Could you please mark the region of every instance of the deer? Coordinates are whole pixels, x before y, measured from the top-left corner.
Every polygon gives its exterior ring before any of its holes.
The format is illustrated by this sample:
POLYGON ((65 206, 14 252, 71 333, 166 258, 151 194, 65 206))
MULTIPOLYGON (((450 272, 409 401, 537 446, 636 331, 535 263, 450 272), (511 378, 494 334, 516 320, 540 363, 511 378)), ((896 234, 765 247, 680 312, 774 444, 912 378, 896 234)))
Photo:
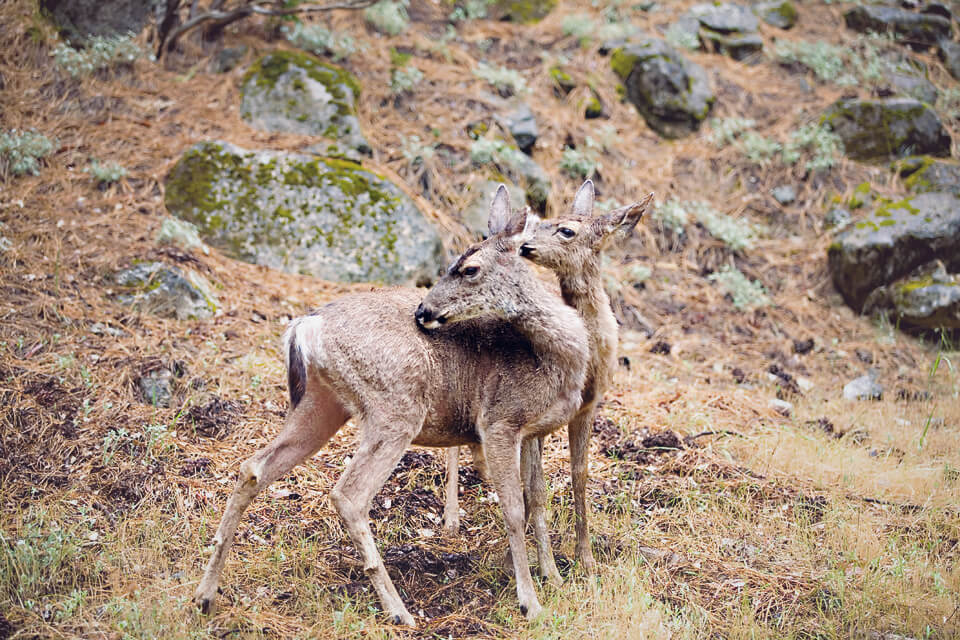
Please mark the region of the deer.
POLYGON ((530 620, 542 613, 527 562, 524 541, 525 520, 520 462, 524 443, 562 427, 578 409, 588 361, 588 339, 582 319, 541 281, 516 251, 527 215, 511 211, 508 192, 501 184, 490 206, 488 239, 469 247, 426 294, 406 287, 346 295, 288 324, 283 340, 290 408, 280 434, 240 465, 239 476, 214 537, 212 551, 194 595, 194 603, 205 613, 214 607, 221 573, 241 516, 258 493, 319 449, 352 417, 358 426, 358 446, 329 495, 363 561, 363 568, 379 598, 383 612, 396 624, 416 626, 387 572, 370 529, 369 512, 374 498, 410 444, 438 447, 480 444, 500 503, 510 549, 520 610, 530 620))
MULTIPOLYGON (((617 364, 618 326, 603 284, 601 272, 602 252, 612 242, 627 238, 647 209, 655 194, 651 193, 640 201, 614 210, 604 215, 593 216, 595 193, 593 182, 587 179, 575 194, 570 214, 541 221, 525 233, 525 240, 520 246, 520 255, 557 274, 563 300, 578 312, 587 329, 590 355, 580 408, 568 425, 574 498, 576 543, 575 558, 586 573, 594 573, 596 565, 589 542, 588 517, 586 503, 587 461, 588 445, 597 406, 610 383, 617 364)), ((525 487, 531 495, 527 501, 535 512, 527 516, 533 520, 541 575, 554 585, 561 581, 551 552, 543 512, 545 486, 541 472, 538 477, 539 450, 531 449, 525 462, 525 487)), ((445 528, 455 531, 460 524, 450 516, 457 513, 457 449, 448 449, 446 496, 444 515, 445 528)))

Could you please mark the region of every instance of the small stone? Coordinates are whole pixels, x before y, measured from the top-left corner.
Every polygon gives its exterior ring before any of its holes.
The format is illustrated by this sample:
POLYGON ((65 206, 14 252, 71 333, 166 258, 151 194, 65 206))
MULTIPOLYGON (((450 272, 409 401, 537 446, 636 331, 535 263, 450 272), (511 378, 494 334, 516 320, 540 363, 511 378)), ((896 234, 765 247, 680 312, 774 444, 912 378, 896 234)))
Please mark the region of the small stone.
POLYGON ((212 292, 212 287, 204 278, 189 270, 185 271, 156 262, 145 262, 117 273, 114 277, 115 283, 126 291, 117 296, 117 301, 157 315, 176 318, 180 320, 209 318, 219 312, 220 304, 212 292))
POLYGON ((775 200, 782 205, 786 205, 794 202, 797 196, 796 189, 793 185, 781 185, 774 188, 771 192, 775 200))
POLYGON ((150 372, 140 377, 138 381, 138 385, 143 402, 147 404, 159 407, 170 407, 172 399, 171 383, 173 376, 172 370, 164 369, 159 369, 150 372))
POLYGON ((878 400, 882 399, 884 389, 877 381, 878 373, 875 369, 871 369, 868 373, 849 382, 843 387, 843 395, 846 400, 878 400))
POLYGON ((778 413, 785 417, 789 417, 792 413, 794 408, 792 403, 776 398, 769 399, 768 405, 778 413))
POLYGON ((794 340, 793 345, 794 352, 798 354, 803 355, 808 353, 814 348, 815 342, 813 338, 802 340, 794 340))

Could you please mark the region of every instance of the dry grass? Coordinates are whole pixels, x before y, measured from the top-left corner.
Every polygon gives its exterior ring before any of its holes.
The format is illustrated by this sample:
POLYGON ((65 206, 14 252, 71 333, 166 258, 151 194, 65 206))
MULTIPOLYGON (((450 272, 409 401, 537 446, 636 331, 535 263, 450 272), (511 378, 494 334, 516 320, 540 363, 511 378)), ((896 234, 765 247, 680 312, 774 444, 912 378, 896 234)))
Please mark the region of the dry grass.
MULTIPOLYGON (((375 152, 370 166, 395 178, 450 235, 451 249, 467 240, 456 218, 468 185, 486 175, 469 164, 468 122, 492 121, 501 99, 469 70, 481 59, 522 71, 542 130, 535 157, 555 180, 549 210, 562 208, 579 182, 557 170, 564 145, 600 137, 599 125, 615 126, 597 183, 601 198, 627 202, 652 189, 661 201, 707 199, 718 209, 768 226, 771 234, 743 256, 693 227, 679 244, 648 225, 623 256, 652 270, 642 288, 624 287, 615 305, 624 324, 621 345, 632 366, 619 372, 597 425, 590 464, 598 579, 569 572, 571 508, 564 438, 547 442, 556 542, 567 581, 560 590, 540 589, 548 614, 531 625, 521 619, 509 577, 499 568, 505 545, 497 507, 466 466, 462 471, 465 531, 453 540, 438 537, 442 470, 438 454, 411 452, 378 499, 372 515, 385 558, 422 630, 405 633, 383 624, 353 548, 326 499, 354 439, 351 427, 251 506, 224 575, 220 613, 205 620, 187 604, 239 462, 268 441, 281 424, 286 402, 277 339, 288 318, 352 288, 157 245, 151 240, 163 217, 163 178, 183 150, 198 139, 224 138, 243 146, 298 150, 314 140, 251 130, 238 117, 240 68, 224 76, 205 73, 208 52, 193 44, 162 68, 147 62, 79 82, 57 72, 48 57, 54 34, 25 0, 0 4, 0 108, 6 128, 35 128, 60 142, 41 174, 0 183, 0 233, 12 243, 0 263, 0 637, 43 638, 513 637, 536 638, 866 637, 872 630, 943 639, 960 634, 958 587, 959 356, 949 352, 931 376, 939 348, 850 313, 830 286, 819 214, 834 194, 847 194, 864 179, 891 194, 898 186, 888 170, 845 162, 825 176, 803 180, 798 169, 750 166, 733 148, 713 149, 706 130, 682 141, 661 141, 617 95, 616 81, 595 49, 562 34, 565 15, 600 12, 585 3, 566 3, 538 26, 479 21, 462 24, 458 38, 441 44, 446 27, 435 5, 414 3, 412 29, 395 39, 369 33, 358 15, 334 16, 331 23, 363 44, 347 63, 365 86, 359 113, 375 152), (115 303, 103 290, 112 271, 143 257, 192 267, 214 282, 225 312, 208 322, 178 322, 141 314, 115 303), (765 284, 776 306, 740 313, 702 274, 729 263, 765 284), (581 119, 575 95, 556 98, 547 69, 562 57, 577 80, 595 87, 610 118, 600 123, 581 119), (177 365, 174 407, 160 410, 141 403, 134 383, 145 371, 177 365), (410 51, 426 78, 409 97, 389 95, 389 47, 410 51), (888 391, 881 402, 848 403, 839 399, 841 386, 869 365, 877 367, 888 391), (449 153, 412 167, 399 151, 403 135, 432 140, 435 128, 449 153), (129 177, 101 192, 83 170, 91 157, 124 165, 129 177), (787 209, 774 204, 768 189, 783 182, 798 184, 799 201, 787 209), (769 373, 772 365, 815 385, 801 395, 769 373), (794 403, 792 418, 779 415, 767 403, 777 395, 794 403), (98 322, 124 331, 120 338, 90 332, 98 322), (794 354, 793 340, 815 339, 811 353, 794 354), (656 342, 670 343, 669 355, 650 354, 656 342)), ((689 57, 710 68, 719 97, 714 115, 753 118, 763 136, 778 137, 813 117, 843 90, 814 82, 811 91, 768 59, 753 67, 699 52, 689 57)), ((836 6, 807 3, 797 28, 788 34, 764 27, 765 37, 845 42, 836 6)), ((283 44, 266 41, 264 26, 249 22, 225 37, 258 53, 283 44)), ((650 32, 692 3, 678 2, 656 12, 630 14, 650 32)), ((949 80, 936 59, 922 55, 941 87, 949 80)))

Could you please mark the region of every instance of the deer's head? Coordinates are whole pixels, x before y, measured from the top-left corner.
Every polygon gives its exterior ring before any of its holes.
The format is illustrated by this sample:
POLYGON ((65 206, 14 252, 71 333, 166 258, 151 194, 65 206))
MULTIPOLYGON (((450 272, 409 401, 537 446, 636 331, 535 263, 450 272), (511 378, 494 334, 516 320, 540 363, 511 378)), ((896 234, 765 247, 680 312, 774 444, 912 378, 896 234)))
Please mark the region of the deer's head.
POLYGON ((517 250, 526 219, 526 211, 515 212, 511 210, 508 191, 501 184, 491 204, 488 222, 489 238, 472 246, 463 253, 429 291, 416 311, 416 319, 423 328, 430 330, 446 323, 454 323, 477 317, 490 315, 508 319, 514 316, 525 297, 525 290, 534 275, 518 256, 517 250))
POLYGON ((598 260, 598 254, 611 241, 616 241, 627 238, 642 217, 653 197, 652 193, 640 201, 601 215, 593 215, 594 197, 594 184, 588 179, 578 190, 569 214, 541 221, 530 233, 520 247, 520 255, 554 271, 559 275, 580 273, 590 264, 598 260))

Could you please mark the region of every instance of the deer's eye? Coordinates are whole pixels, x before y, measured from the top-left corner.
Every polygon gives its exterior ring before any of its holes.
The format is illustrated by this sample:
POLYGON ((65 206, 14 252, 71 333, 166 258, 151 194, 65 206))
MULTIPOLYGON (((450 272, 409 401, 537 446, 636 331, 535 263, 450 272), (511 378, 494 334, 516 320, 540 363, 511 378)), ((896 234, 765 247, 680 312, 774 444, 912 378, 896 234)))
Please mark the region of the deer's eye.
POLYGON ((475 266, 471 266, 463 269, 461 274, 466 277, 471 277, 475 275, 479 272, 479 268, 475 266))
POLYGON ((559 227, 557 231, 562 237, 569 239, 575 236, 577 234, 572 229, 565 227, 559 227))

